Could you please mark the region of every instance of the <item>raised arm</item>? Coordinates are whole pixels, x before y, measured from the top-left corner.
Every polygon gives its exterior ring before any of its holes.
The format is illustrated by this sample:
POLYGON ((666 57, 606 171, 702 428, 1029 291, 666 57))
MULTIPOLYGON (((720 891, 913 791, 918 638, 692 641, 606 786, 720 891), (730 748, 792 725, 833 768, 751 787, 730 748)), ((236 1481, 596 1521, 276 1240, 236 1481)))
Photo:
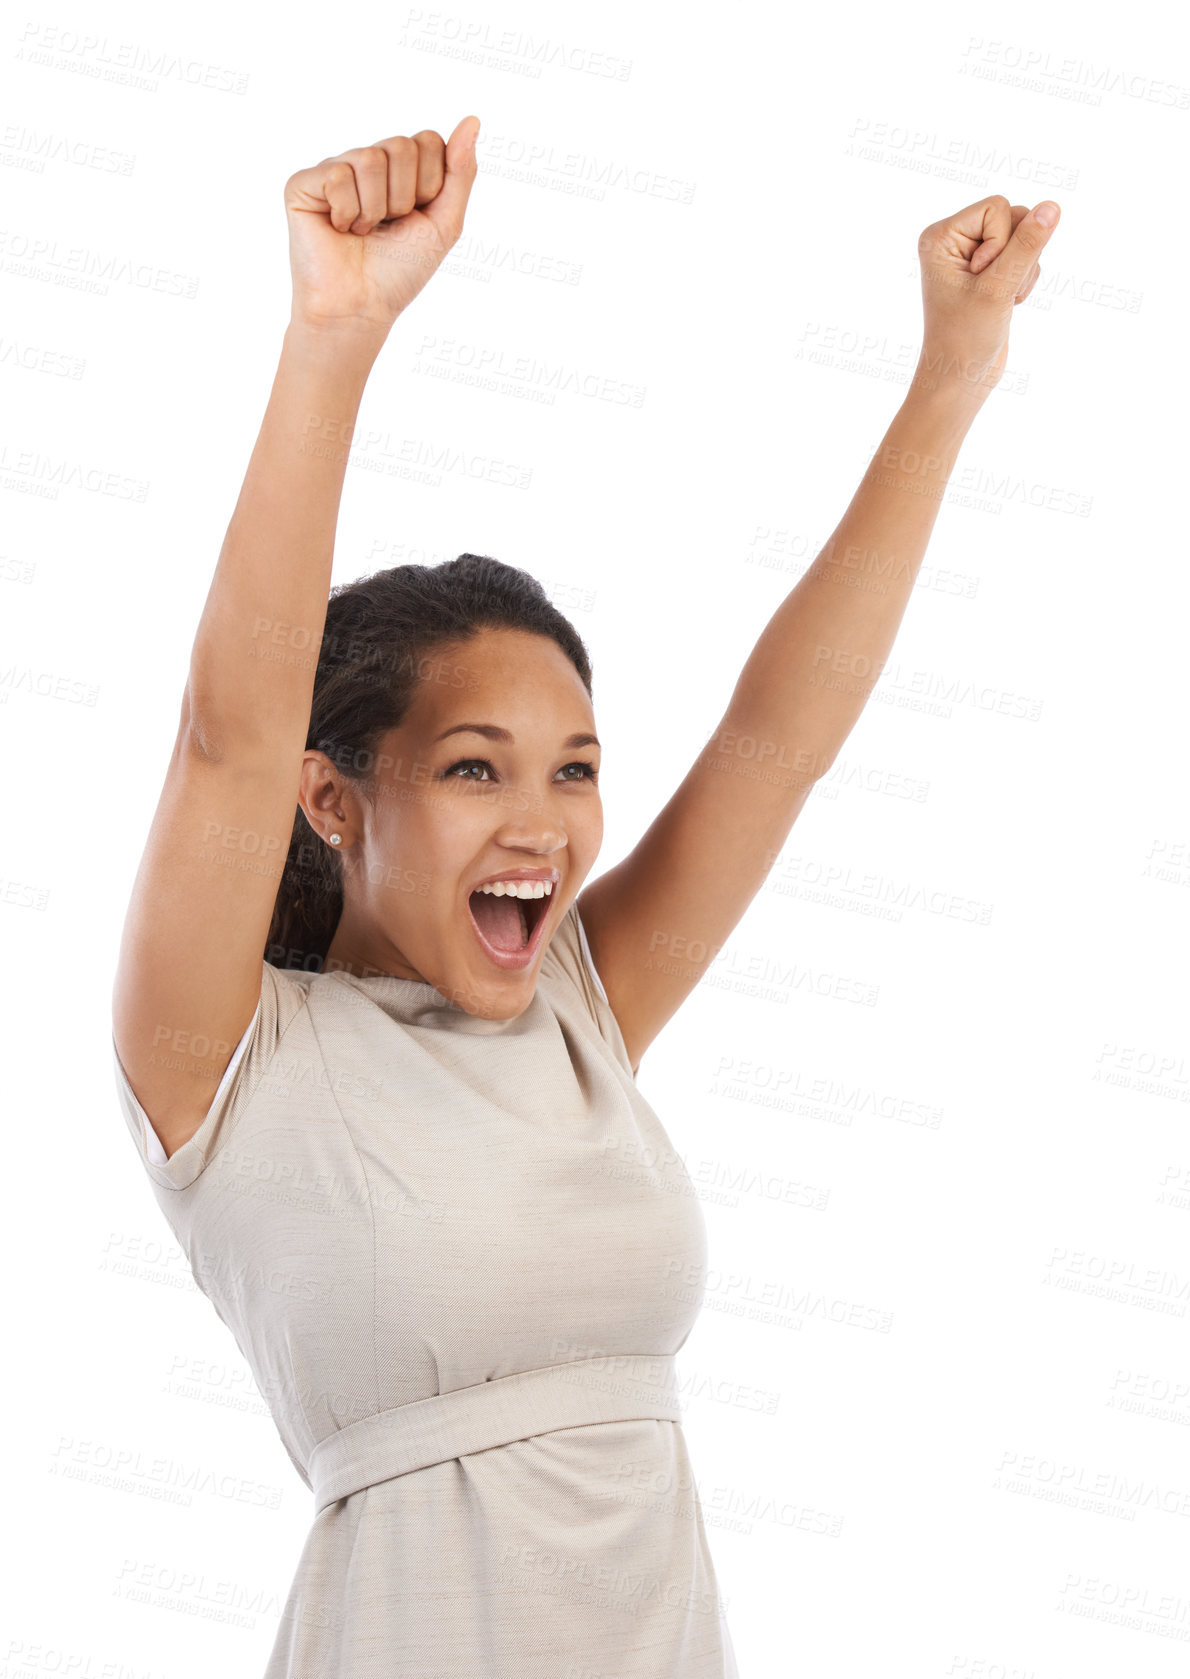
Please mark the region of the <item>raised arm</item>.
POLYGON ((1026 209, 995 195, 925 229, 919 238, 925 323, 916 375, 833 535, 762 632, 735 685, 727 710, 705 749, 632 853, 585 887, 577 899, 594 959, 634 1064, 699 980, 762 884, 815 782, 831 767, 879 678, 906 609, 961 443, 1004 368, 1013 307, 1027 296, 1038 276, 1038 257, 1053 230, 1026 209))
POLYGON ((264 420, 222 548, 195 638, 173 751, 128 907, 113 991, 113 1037, 121 1064, 168 1155, 197 1130, 260 998, 263 951, 296 811, 318 651, 326 618, 336 524, 352 432, 368 375, 396 317, 417 295, 459 236, 475 170, 476 118, 467 117, 444 143, 432 130, 344 153, 291 176, 285 189, 294 300, 264 420))

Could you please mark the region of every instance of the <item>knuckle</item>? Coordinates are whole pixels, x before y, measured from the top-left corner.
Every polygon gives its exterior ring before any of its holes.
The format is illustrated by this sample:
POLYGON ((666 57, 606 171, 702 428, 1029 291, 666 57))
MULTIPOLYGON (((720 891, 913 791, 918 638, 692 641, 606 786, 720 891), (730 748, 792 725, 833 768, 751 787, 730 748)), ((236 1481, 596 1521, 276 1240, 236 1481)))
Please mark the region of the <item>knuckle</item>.
POLYGON ((377 144, 360 149, 357 168, 373 171, 387 170, 388 162, 387 154, 382 146, 377 144))

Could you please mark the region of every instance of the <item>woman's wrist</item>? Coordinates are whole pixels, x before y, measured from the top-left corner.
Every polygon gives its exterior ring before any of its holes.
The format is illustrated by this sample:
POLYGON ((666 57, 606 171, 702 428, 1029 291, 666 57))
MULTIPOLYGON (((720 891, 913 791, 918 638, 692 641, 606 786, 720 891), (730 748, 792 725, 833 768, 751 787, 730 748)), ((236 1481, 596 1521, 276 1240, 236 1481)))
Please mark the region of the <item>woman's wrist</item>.
POLYGON ((916 407, 936 410, 956 423, 973 421, 996 385, 986 377, 986 369, 949 357, 929 353, 923 348, 909 385, 907 399, 916 407))
POLYGON ((284 336, 285 353, 319 366, 330 366, 337 370, 367 373, 377 358, 391 329, 372 322, 346 320, 334 323, 315 322, 294 314, 287 325, 284 336))

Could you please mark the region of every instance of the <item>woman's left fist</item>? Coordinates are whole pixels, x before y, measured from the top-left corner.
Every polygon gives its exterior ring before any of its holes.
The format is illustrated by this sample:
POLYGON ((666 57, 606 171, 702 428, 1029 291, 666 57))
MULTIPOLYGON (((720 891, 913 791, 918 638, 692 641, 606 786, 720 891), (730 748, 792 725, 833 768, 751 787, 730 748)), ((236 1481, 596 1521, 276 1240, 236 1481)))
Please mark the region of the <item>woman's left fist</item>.
POLYGON ((918 240, 924 307, 923 343, 913 387, 930 390, 956 384, 980 399, 994 388, 1004 370, 1013 307, 1028 296, 1040 273, 1039 256, 1057 226, 1061 209, 1050 200, 1042 201, 1034 209, 1012 204, 1001 194, 983 199, 924 229, 918 240))

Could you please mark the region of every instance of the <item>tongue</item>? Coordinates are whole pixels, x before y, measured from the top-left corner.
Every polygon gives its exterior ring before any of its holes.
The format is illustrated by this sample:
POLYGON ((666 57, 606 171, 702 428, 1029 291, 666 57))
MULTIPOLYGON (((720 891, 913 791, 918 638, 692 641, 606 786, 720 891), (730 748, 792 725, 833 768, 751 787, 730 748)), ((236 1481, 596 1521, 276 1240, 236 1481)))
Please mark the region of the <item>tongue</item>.
POLYGON ((484 936, 494 948, 504 951, 518 951, 528 943, 528 928, 521 900, 507 895, 499 896, 490 893, 478 892, 471 895, 470 904, 472 914, 484 936))

